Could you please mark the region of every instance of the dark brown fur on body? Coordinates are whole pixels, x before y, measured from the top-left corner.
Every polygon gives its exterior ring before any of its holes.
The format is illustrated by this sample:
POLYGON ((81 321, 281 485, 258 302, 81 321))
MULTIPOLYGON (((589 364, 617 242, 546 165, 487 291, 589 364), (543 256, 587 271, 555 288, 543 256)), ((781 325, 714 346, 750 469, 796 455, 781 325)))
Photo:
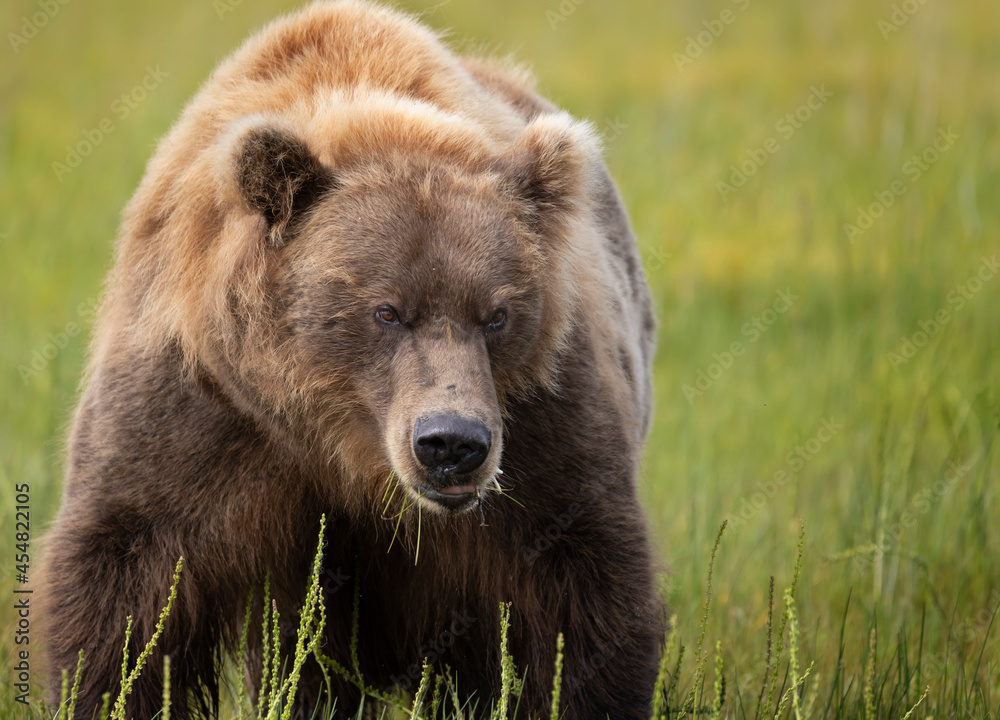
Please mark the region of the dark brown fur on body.
MULTIPOLYGON (((663 628, 644 520, 633 487, 648 422, 653 322, 634 238, 590 132, 535 95, 524 78, 480 60, 455 58, 427 31, 407 18, 361 2, 320 3, 267 29, 221 66, 160 147, 127 211, 93 349, 90 378, 74 422, 64 503, 49 539, 46 608, 53 697, 58 697, 58 672, 87 654, 77 715, 86 717, 119 682, 125 618, 136 618, 128 656, 134 661, 153 630, 178 556, 186 558, 177 599, 161 640, 128 701, 128 716, 147 719, 160 710, 162 654, 172 656, 173 717, 209 714, 217 704, 219 658, 237 645, 245 600, 269 574, 281 614, 291 629, 302 598, 322 513, 327 515, 324 586, 327 594, 327 653, 347 665, 354 582, 361 588, 360 662, 366 680, 377 687, 416 687, 422 657, 459 670, 459 689, 485 708, 500 690, 498 603, 512 602, 510 645, 519 671, 527 670, 521 717, 547 716, 558 631, 567 637, 562 707, 564 718, 647 718, 663 628), (465 419, 490 437, 479 465, 457 477, 415 456, 418 423, 435 416, 465 419), (455 488, 476 488, 486 525, 472 503, 448 505, 455 488), (420 555, 416 565, 417 507, 409 508, 393 543, 394 519, 405 503, 420 502, 420 555), (401 485, 385 508, 387 483, 401 485), (497 477, 510 499, 489 490, 497 477)), ((309 666, 300 685, 303 711, 319 696, 318 673, 309 666)), ((353 686, 337 681, 338 707, 347 718, 360 697, 353 686)), ((259 658, 259 631, 253 630, 250 655, 259 658)))

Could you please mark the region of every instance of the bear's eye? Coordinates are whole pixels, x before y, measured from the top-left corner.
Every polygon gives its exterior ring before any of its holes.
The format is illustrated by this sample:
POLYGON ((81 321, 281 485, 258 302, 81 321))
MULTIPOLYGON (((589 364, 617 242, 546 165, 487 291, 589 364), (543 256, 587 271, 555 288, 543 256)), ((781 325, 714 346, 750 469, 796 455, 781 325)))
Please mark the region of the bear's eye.
POLYGON ((507 320, 507 315, 505 310, 501 309, 497 309, 486 326, 487 329, 491 331, 496 331, 502 328, 505 324, 507 320))
POLYGON ((400 323, 399 313, 396 309, 388 305, 378 306, 375 312, 376 319, 380 322, 387 325, 395 325, 400 323))

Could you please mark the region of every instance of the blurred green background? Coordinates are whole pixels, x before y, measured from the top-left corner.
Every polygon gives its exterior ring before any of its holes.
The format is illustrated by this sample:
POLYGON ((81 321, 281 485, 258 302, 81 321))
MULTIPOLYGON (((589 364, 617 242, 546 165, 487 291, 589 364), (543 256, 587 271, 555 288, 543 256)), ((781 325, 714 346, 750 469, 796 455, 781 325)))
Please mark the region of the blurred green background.
MULTIPOLYGON (((924 679, 938 694, 950 692, 943 665, 974 673, 976 654, 985 648, 978 676, 998 693, 998 629, 987 638, 990 614, 1000 600, 1000 466, 998 462, 1000 282, 994 265, 1000 249, 1000 5, 995 0, 801 3, 755 0, 582 2, 456 0, 399 3, 450 35, 458 49, 514 56, 534 66, 542 92, 604 133, 608 163, 630 209, 661 324, 655 371, 657 414, 640 483, 682 643, 696 641, 710 548, 723 519, 731 520, 719 550, 707 638, 721 641, 728 681, 755 697, 764 663, 769 577, 775 575, 776 597, 791 581, 800 519, 807 530, 798 601, 804 655, 829 679, 836 674, 843 628, 844 664, 856 676, 867 652, 869 627, 878 625, 880 673, 898 660, 898 637, 923 640, 924 679)), ((0 672, 7 673, 13 626, 14 484, 31 484, 32 550, 59 503, 66 427, 77 395, 96 300, 111 262, 118 217, 160 138, 214 66, 255 29, 296 3, 216 0, 149 3, 15 0, 0 7, 0 184, 0 418, 3 555, 0 559, 0 672), (94 148, 76 164, 69 148, 89 138, 94 148)))

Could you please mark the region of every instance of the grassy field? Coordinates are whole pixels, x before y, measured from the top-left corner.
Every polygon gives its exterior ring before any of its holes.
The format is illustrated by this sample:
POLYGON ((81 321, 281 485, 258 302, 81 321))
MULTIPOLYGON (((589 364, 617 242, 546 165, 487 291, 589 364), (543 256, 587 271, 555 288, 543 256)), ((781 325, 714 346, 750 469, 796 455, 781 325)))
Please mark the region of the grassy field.
MULTIPOLYGON (((793 574, 801 521, 806 529, 796 596, 799 672, 816 662, 802 694, 813 706, 782 710, 817 717, 899 718, 930 688, 914 716, 996 718, 1000 712, 1000 627, 991 624, 1000 596, 1000 301, 1000 6, 993 0, 807 3, 750 0, 589 2, 456 0, 450 3, 404 2, 465 47, 516 56, 533 64, 545 94, 604 131, 608 161, 632 215, 661 324, 655 373, 658 402, 640 487, 665 571, 664 589, 677 620, 675 642, 686 646, 678 688, 681 697, 694 681, 709 558, 721 522, 730 521, 718 548, 703 653, 709 655, 704 704, 711 705, 717 640, 727 690, 720 714, 754 718, 767 658, 769 582, 774 577, 775 636, 793 574)), ((93 311, 107 269, 119 214, 160 137, 211 69, 249 33, 293 2, 198 0, 150 4, 13 1, 1 7, 0 132, 0 361, 0 530, 0 717, 22 715, 13 698, 15 611, 16 570, 15 485, 29 484, 32 549, 59 504, 65 429, 76 397, 93 311), (90 138, 92 152, 76 159, 67 148, 90 138)), ((787 638, 777 681, 788 671, 787 638)), ((33 694, 43 674, 32 665, 33 694)))

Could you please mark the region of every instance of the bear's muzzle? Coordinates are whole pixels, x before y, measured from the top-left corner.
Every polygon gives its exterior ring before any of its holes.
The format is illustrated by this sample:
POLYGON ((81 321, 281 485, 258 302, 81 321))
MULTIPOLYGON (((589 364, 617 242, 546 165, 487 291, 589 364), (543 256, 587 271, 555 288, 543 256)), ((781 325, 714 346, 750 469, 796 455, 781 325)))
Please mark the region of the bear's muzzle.
POLYGON ((463 477, 479 468, 487 457, 491 448, 492 433, 480 420, 449 414, 436 414, 419 418, 414 425, 412 444, 414 455, 427 472, 428 485, 419 489, 421 495, 449 509, 459 509, 472 503, 478 496, 478 483, 472 483, 463 477))

